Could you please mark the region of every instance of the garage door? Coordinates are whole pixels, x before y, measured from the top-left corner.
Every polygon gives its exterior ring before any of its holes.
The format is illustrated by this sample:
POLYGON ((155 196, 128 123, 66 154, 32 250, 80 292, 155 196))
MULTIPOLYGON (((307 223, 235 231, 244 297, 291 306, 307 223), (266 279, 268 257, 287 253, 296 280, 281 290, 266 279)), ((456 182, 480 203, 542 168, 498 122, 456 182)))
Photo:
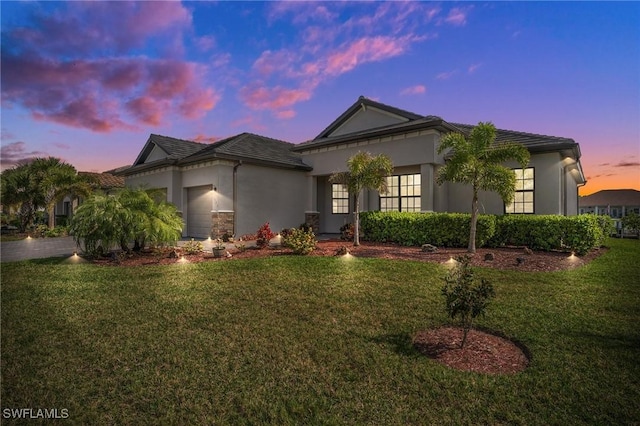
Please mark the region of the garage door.
POLYGON ((188 203, 187 208, 187 232, 189 237, 200 238, 206 238, 210 236, 211 228, 211 217, 212 203, 211 186, 204 186, 202 187, 194 187, 188 189, 187 199, 188 203))

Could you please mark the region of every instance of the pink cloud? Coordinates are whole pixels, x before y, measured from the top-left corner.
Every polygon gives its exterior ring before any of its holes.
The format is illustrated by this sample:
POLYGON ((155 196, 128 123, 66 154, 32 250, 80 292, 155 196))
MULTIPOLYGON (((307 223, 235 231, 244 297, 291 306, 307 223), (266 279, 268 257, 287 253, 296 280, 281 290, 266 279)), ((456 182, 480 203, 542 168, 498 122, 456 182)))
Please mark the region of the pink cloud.
POLYGON ((179 110, 186 118, 198 118, 204 115, 208 111, 214 108, 221 98, 222 97, 215 92, 210 88, 208 88, 202 91, 188 91, 183 95, 183 99, 179 106, 179 110))
MULTIPOLYGON (((312 2, 304 2, 283 1, 279 2, 269 2, 270 8, 268 19, 272 22, 287 16, 292 16, 292 22, 295 24, 304 24, 310 21, 330 22, 336 19, 337 14, 329 10, 325 4, 312 2)), ((337 7, 338 5, 334 3, 332 6, 337 7)))
POLYGON ((294 60, 295 59, 292 52, 285 50, 274 51, 266 50, 260 56, 253 64, 253 68, 259 73, 264 76, 267 76, 277 71, 281 71, 287 69, 294 60))
POLYGON ((209 35, 210 36, 206 36, 198 37, 195 41, 196 46, 200 49, 200 50, 205 52, 213 50, 216 45, 216 41, 214 37, 209 35))
POLYGON ((333 53, 327 58, 326 72, 333 75, 338 75, 350 71, 360 64, 384 60, 402 54, 406 48, 406 38, 398 38, 383 36, 375 37, 364 37, 342 46, 333 53))
POLYGON ((54 142, 52 145, 60 149, 66 150, 71 149, 71 146, 67 144, 59 142, 54 142))
POLYGON ((220 137, 216 136, 209 136, 201 134, 197 134, 192 140, 196 142, 205 143, 213 143, 221 139, 220 137))
POLYGON ((193 118, 199 117, 214 107, 220 98, 219 94, 206 83, 206 66, 179 59, 155 59, 143 56, 118 56, 109 52, 125 52, 129 49, 141 47, 151 40, 156 38, 173 51, 180 51, 182 31, 191 28, 191 13, 178 2, 115 2, 73 3, 62 3, 65 10, 59 10, 47 16, 41 15, 32 18, 37 25, 4 30, 3 36, 10 42, 11 49, 2 49, 2 101, 8 105, 15 104, 25 106, 35 118, 74 127, 86 128, 98 132, 107 132, 117 129, 131 129, 140 124, 158 125, 171 115, 193 118))
POLYGON ((447 16, 444 21, 447 23, 457 26, 462 26, 466 24, 468 14, 473 7, 474 6, 470 6, 465 8, 459 8, 457 7, 450 10, 447 16))
POLYGON ((103 51, 113 51, 121 53, 133 48, 142 47, 150 37, 162 34, 165 40, 168 33, 172 39, 180 35, 180 30, 191 26, 191 16, 188 10, 178 2, 69 2, 64 5, 65 10, 59 10, 49 15, 39 14, 32 17, 35 25, 16 29, 9 36, 18 38, 23 43, 54 54, 66 54, 73 55, 94 53, 97 45, 103 51))
POLYGON ((3 169, 19 164, 21 164, 37 157, 45 157, 50 155, 44 152, 35 150, 29 151, 25 142, 20 141, 7 144, 3 144, 0 148, 0 164, 3 169))
POLYGON ((296 112, 290 109, 288 110, 277 111, 275 114, 276 117, 280 119, 291 119, 295 117, 296 116, 296 112))
POLYGON ((468 70, 468 74, 472 74, 475 73, 476 70, 482 66, 482 64, 481 63, 477 63, 469 66, 468 70))
POLYGON ((438 73, 440 74, 436 75, 436 79, 441 80, 446 80, 450 78, 456 74, 457 72, 457 70, 453 70, 453 71, 438 73))
POLYGON ((310 99, 311 95, 311 91, 304 89, 287 89, 279 86, 272 88, 262 87, 252 88, 246 87, 241 90, 241 96, 246 104, 253 109, 261 109, 278 110, 289 107, 299 102, 310 99))
POLYGON ((166 108, 166 102, 160 102, 148 96, 142 96, 131 100, 126 103, 126 107, 130 113, 134 115, 137 119, 139 121, 145 124, 156 126, 161 124, 163 115, 162 111, 166 108))
POLYGON ((3 70, 2 102, 22 104, 28 108, 36 119, 51 121, 70 126, 87 128, 99 132, 108 132, 117 128, 131 128, 126 113, 131 113, 136 123, 159 125, 166 115, 175 112, 187 118, 198 117, 215 106, 220 96, 211 88, 206 85, 202 76, 204 73, 197 64, 187 62, 149 59, 145 58, 82 60, 63 62, 32 56, 12 56, 3 52, 2 56, 3 70))
POLYGON ((252 115, 245 117, 232 121, 231 124, 234 127, 240 127, 244 128, 248 127, 256 131, 263 131, 267 129, 267 127, 258 121, 255 116, 252 115))
POLYGON ((417 85, 409 87, 408 87, 404 89, 399 93, 402 95, 415 95, 422 94, 426 93, 426 87, 423 85, 417 85))

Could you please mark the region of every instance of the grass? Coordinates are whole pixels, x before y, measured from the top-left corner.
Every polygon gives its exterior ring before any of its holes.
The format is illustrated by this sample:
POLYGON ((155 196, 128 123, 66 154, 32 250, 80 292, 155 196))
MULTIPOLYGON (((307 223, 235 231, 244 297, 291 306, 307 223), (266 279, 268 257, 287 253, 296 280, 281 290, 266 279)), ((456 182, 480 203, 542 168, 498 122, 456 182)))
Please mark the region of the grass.
POLYGON ((66 408, 74 423, 147 424, 169 423, 266 424, 633 424, 640 422, 640 241, 610 240, 611 250, 590 264, 570 272, 524 273, 478 269, 478 274, 492 280, 498 295, 478 325, 499 331, 518 340, 530 350, 533 359, 527 371, 511 376, 490 376, 451 370, 416 353, 410 342, 416 331, 447 323, 440 291, 445 268, 421 262, 284 256, 261 259, 150 267, 120 268, 62 263, 57 259, 2 264, 2 408, 66 408))

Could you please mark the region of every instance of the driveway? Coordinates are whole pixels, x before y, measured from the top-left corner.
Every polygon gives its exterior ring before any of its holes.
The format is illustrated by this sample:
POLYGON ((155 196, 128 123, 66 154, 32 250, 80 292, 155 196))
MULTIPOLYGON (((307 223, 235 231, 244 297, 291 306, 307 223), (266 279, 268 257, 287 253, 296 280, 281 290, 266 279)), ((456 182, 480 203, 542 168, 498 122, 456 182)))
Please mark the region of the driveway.
MULTIPOLYGON (((57 237, 55 238, 39 238, 25 239, 17 241, 8 241, 4 242, 0 241, 0 262, 8 262, 32 259, 55 257, 67 257, 72 255, 74 251, 79 251, 72 237, 57 237)), ((213 246, 213 241, 202 241, 205 251, 210 251, 213 246)), ((178 246, 184 245, 191 238, 185 238, 181 241, 178 241, 178 246)), ((254 242, 247 242, 247 248, 256 243, 254 242)))
POLYGON ((76 245, 72 237, 60 237, 56 238, 35 238, 12 241, 0 242, 0 262, 7 262, 31 259, 54 257, 71 256, 77 249, 76 245))

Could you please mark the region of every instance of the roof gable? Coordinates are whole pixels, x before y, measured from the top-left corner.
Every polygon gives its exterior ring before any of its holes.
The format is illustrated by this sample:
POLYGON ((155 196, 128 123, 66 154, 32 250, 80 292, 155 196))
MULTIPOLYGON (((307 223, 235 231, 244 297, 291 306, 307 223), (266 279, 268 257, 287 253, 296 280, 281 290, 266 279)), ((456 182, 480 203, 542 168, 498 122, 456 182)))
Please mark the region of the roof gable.
POLYGON ((174 138, 155 134, 151 134, 142 150, 133 164, 135 166, 141 164, 164 160, 177 160, 190 155, 205 148, 207 145, 191 141, 174 138))
POLYGON ((361 95, 356 102, 352 105, 317 136, 314 140, 345 135, 399 124, 417 120, 423 118, 422 116, 384 104, 374 101, 361 95))

